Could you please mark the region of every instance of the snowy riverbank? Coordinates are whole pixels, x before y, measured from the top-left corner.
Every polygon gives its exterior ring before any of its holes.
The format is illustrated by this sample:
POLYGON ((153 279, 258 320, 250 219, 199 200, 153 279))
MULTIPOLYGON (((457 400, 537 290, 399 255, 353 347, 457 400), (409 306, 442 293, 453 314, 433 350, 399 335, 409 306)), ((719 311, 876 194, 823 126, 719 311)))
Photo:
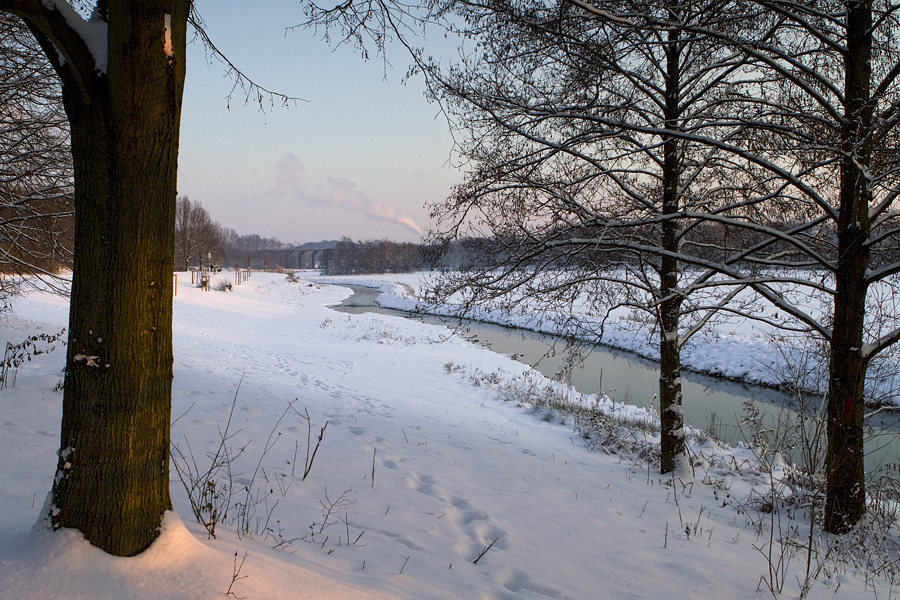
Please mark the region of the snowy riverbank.
MULTIPOLYGON (((536 376, 524 384, 525 366, 455 337, 439 342, 442 329, 419 322, 372 314, 345 315, 326 308, 349 294, 347 288, 288 282, 283 275, 258 273, 232 292, 202 292, 182 276, 174 308, 173 441, 203 464, 206 453, 215 450, 239 383, 230 445, 247 448, 223 482, 233 485, 232 511, 211 540, 193 517, 186 493, 173 471, 173 509, 152 549, 133 559, 111 558, 84 543, 77 533, 32 529, 55 469, 61 396, 54 388, 62 376, 64 348, 35 357, 20 368, 15 386, 0 390, 0 535, 0 588, 4 597, 20 599, 212 599, 225 597, 231 583, 234 596, 254 600, 316 598, 491 599, 756 598, 761 576, 772 577, 766 557, 771 515, 757 510, 769 479, 748 448, 726 453, 712 442, 696 447, 695 471, 670 483, 629 454, 590 452, 570 422, 508 402, 517 389, 539 389, 551 383, 536 376), (327 421, 322 442, 305 482, 302 478, 309 428, 297 411, 311 417, 312 442, 327 421), (235 502, 255 511, 240 536, 235 502), (272 433, 277 442, 263 457, 263 449, 272 433)), ((36 332, 57 333, 67 322, 67 302, 45 293, 16 300, 14 311, 0 322, 3 338, 15 343, 36 332)), ((864 580, 867 567, 828 566, 812 586, 810 598, 872 598, 864 580)), ((796 597, 806 564, 796 557, 784 574, 784 597, 796 597)), ((782 524, 803 530, 807 523, 799 516, 782 524)), ((577 403, 577 394, 555 387, 577 403)), ((621 417, 634 410, 617 405, 621 417)))
MULTIPOLYGON (((756 385, 782 387, 790 378, 802 379, 806 389, 823 385, 827 380, 827 361, 811 352, 806 340, 800 339, 775 341, 783 333, 744 318, 732 315, 718 322, 714 321, 685 344, 681 357, 683 367, 692 371, 756 385)), ((548 314, 513 313, 497 310, 479 309, 468 314, 471 318, 490 323, 522 328, 553 335, 567 335, 595 341, 602 339, 603 345, 635 353, 642 357, 659 362, 659 352, 652 339, 650 327, 634 321, 625 309, 614 312, 605 324, 601 338, 599 321, 586 315, 579 315, 577 329, 548 314)), ((429 273, 412 273, 364 276, 317 276, 310 270, 310 280, 326 283, 376 287, 382 292, 376 301, 383 307, 407 311, 449 315, 454 314, 454 306, 430 306, 421 300, 422 290, 429 273)), ((876 404, 900 405, 900 369, 889 357, 867 389, 876 404)), ((770 310, 772 317, 778 311, 770 310)))

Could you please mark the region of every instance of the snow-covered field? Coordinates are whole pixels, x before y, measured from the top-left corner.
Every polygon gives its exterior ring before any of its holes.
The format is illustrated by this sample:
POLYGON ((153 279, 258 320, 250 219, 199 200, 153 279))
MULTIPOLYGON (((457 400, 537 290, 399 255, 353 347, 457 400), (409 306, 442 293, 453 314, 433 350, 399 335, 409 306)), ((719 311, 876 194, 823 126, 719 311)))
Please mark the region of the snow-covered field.
MULTIPOLYGON (((86 544, 76 532, 33 529, 55 467, 62 394, 53 389, 62 377, 64 348, 36 356, 19 369, 15 386, 0 389, 0 597, 14 599, 198 599, 232 597, 253 600, 318 598, 491 599, 751 598, 770 595, 761 577, 785 582, 783 597, 797 597, 807 568, 799 557, 773 579, 768 560, 771 514, 757 512, 750 485, 765 494, 767 476, 756 467, 750 449, 724 453, 712 442, 697 448, 696 473, 668 481, 629 454, 590 453, 570 423, 504 400, 527 367, 455 337, 444 340, 441 329, 415 321, 371 314, 347 316, 326 308, 350 294, 347 288, 288 282, 283 275, 258 273, 232 292, 202 292, 181 277, 174 308, 175 374, 173 389, 173 441, 203 464, 207 452, 215 452, 239 384, 228 446, 244 452, 218 481, 234 483, 230 512, 212 540, 193 517, 187 495, 173 470, 172 495, 175 512, 168 514, 159 540, 138 558, 112 558, 86 544), (328 422, 307 478, 302 480, 310 428, 302 417, 311 418, 311 445, 328 422), (250 508, 240 536, 237 503, 250 508)), ((67 324, 67 303, 58 297, 38 293, 16 300, 13 313, 0 320, 0 337, 15 343, 35 333, 55 333, 67 324)), ((809 593, 812 598, 874 598, 874 590, 865 584, 867 568, 826 564, 809 593)), ((800 520, 783 522, 782 532, 806 525, 800 520)), ((876 582, 878 597, 888 597, 889 586, 876 582)))

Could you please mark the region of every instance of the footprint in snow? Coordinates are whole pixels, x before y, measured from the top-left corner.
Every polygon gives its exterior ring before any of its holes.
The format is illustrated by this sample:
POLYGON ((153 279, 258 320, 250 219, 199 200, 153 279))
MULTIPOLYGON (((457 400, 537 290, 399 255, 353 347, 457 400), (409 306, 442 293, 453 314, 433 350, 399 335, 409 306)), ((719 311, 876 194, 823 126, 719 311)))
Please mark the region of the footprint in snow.
POLYGON ((471 511, 464 511, 458 518, 459 525, 467 525, 476 521, 486 521, 490 519, 490 517, 487 513, 476 510, 471 511))
POLYGON ((483 521, 479 521, 476 525, 470 527, 471 531, 469 535, 471 543, 466 553, 466 559, 470 562, 476 560, 486 547, 491 546, 491 548, 485 555, 497 551, 501 551, 507 548, 506 532, 500 528, 483 521))
POLYGON ((449 501, 451 505, 458 509, 463 510, 467 510, 470 506, 469 502, 463 498, 457 497, 453 497, 449 501))
POLYGON ((501 578, 502 585, 508 590, 518 595, 524 592, 532 592, 550 598, 561 599, 565 597, 562 592, 554 588, 536 583, 524 572, 517 570, 501 578))
POLYGON ((436 497, 440 497, 440 494, 432 483, 434 481, 433 477, 426 475, 420 477, 412 473, 412 478, 408 477, 407 481, 414 490, 425 495, 436 497))

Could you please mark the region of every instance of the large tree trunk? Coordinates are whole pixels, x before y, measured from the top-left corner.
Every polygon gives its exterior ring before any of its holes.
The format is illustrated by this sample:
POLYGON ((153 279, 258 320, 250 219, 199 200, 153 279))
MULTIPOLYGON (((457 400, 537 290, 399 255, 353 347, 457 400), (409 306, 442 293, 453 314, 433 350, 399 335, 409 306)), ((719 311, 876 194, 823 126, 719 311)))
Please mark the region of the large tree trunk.
MULTIPOLYGON (((53 526, 78 528, 92 544, 121 557, 143 552, 158 535, 163 513, 171 508, 168 470, 172 367, 173 236, 180 112, 184 80, 185 34, 188 0, 120 0, 108 2, 108 70, 104 75, 60 60, 56 66, 64 82, 64 102, 70 121, 75 174, 75 250, 59 466, 53 485, 53 526)), ((28 23, 48 50, 46 19, 57 18, 52 9, 28 23)))
POLYGON ((864 313, 867 288, 865 277, 869 262, 868 238, 870 227, 868 212, 873 192, 866 177, 871 155, 872 108, 869 104, 871 71, 871 6, 867 1, 848 1, 847 38, 848 51, 845 56, 845 119, 842 150, 840 212, 837 224, 838 251, 834 316, 831 344, 828 396, 827 427, 825 530, 834 533, 843 533, 859 520, 865 511, 864 456, 863 441, 864 385, 867 363, 863 350, 864 313))

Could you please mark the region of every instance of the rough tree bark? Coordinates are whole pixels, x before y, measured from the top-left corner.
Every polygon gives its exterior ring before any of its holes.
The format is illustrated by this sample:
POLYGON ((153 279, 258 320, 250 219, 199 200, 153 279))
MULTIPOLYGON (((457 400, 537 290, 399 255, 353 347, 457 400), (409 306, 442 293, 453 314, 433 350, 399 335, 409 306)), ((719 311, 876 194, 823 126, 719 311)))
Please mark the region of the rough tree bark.
POLYGON ((145 550, 158 535, 163 513, 170 508, 168 465, 172 368, 172 335, 171 331, 173 235, 180 114, 185 73, 185 32, 190 0, 100 0, 90 21, 85 21, 63 0, 0 0, 0 10, 16 14, 29 25, 63 82, 65 108, 70 121, 75 177, 75 251, 59 467, 53 484, 51 514, 54 527, 77 527, 91 543, 116 556, 131 556, 145 550))

